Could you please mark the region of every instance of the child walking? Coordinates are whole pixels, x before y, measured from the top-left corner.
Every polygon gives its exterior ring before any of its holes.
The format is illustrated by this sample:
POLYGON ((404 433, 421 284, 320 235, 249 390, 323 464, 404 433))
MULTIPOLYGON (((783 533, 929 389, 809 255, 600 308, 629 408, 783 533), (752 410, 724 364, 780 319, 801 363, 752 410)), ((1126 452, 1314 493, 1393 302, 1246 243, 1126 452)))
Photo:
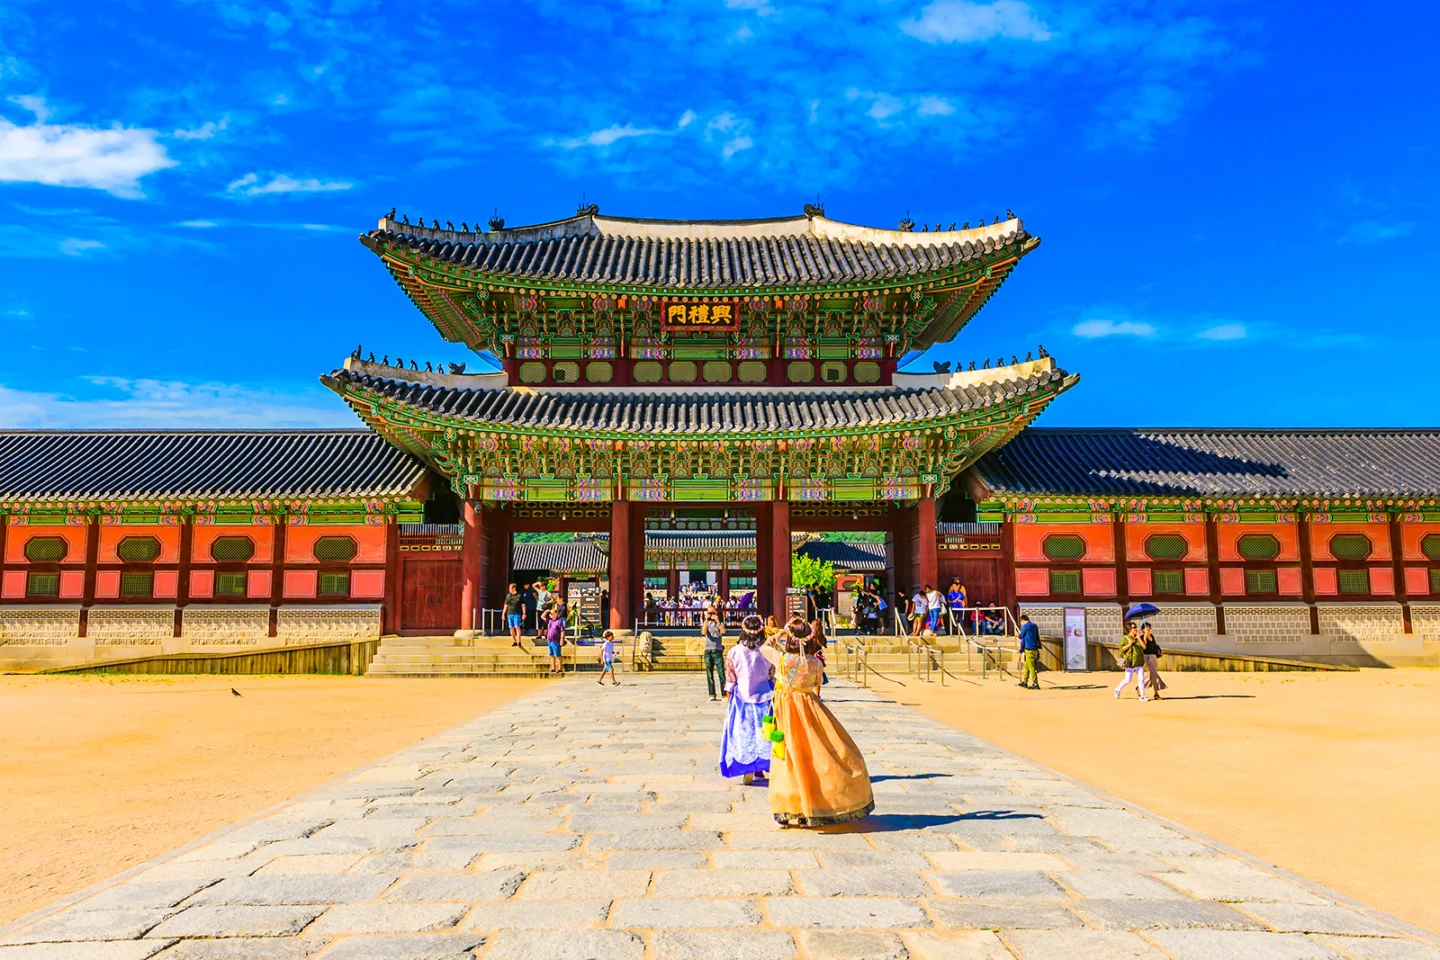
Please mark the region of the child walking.
POLYGON ((612 685, 619 685, 615 672, 614 655, 615 648, 613 631, 607 629, 603 635, 603 643, 601 649, 601 661, 602 669, 598 681, 603 686, 604 678, 607 673, 611 676, 612 685))
POLYGON ((772 664, 759 649, 764 640, 764 622, 754 614, 743 618, 739 641, 727 655, 725 669, 725 692, 728 703, 720 750, 719 770, 723 777, 742 777, 745 784, 752 784, 757 775, 767 776, 771 763, 771 743, 764 733, 762 719, 769 714, 774 689, 772 664))

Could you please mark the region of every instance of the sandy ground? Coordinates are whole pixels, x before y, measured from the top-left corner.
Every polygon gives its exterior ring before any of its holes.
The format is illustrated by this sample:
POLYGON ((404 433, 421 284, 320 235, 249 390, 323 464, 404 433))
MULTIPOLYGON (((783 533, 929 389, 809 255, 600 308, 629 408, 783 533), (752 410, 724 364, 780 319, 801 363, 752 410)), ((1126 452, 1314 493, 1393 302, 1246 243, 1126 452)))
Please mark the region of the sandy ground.
POLYGON ((544 680, 420 680, 336 677, 38 677, 0 676, 0 891, 0 923, 9 920, 289 798, 534 689, 544 680))
POLYGON ((1440 928, 1440 761, 1440 671, 1374 669, 1355 673, 1173 674, 1163 702, 1140 703, 1131 689, 1118 703, 1110 692, 1120 674, 1043 675, 1041 692, 1024 691, 1011 681, 948 680, 945 688, 912 680, 903 688, 877 680, 873 688, 930 715, 1261 858, 1435 932, 1440 928))

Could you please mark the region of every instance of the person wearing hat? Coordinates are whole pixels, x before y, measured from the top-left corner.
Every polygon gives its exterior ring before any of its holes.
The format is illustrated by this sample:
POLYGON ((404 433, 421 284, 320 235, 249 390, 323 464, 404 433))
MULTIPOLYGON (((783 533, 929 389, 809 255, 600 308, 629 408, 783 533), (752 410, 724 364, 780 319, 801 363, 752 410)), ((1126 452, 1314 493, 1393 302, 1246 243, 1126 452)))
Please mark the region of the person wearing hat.
POLYGON ((1030 620, 1028 615, 1022 614, 1020 618, 1019 645, 1023 661, 1023 670, 1020 685, 1028 689, 1038 690, 1038 657, 1041 647, 1040 636, 1038 626, 1030 620))

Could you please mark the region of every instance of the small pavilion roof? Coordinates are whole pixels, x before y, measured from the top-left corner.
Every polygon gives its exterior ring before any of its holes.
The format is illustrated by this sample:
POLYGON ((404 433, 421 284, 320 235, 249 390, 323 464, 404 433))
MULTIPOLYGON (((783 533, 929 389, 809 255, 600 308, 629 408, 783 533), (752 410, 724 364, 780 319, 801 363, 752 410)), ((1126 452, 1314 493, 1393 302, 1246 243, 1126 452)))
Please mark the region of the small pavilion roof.
POLYGON ((968 229, 923 232, 883 229, 829 220, 819 210, 793 217, 741 220, 659 220, 606 216, 591 208, 574 217, 549 223, 484 232, 431 228, 399 222, 389 215, 361 240, 373 249, 393 243, 416 253, 492 275, 545 281, 705 289, 878 281, 903 278, 957 267, 1008 244, 1019 244, 1023 252, 1039 244, 1017 217, 968 229))
POLYGON ((972 469, 973 477, 994 496, 1133 497, 1225 497, 1426 498, 1440 497, 1440 429, 1060 428, 1031 427, 998 450, 983 456, 972 469))
POLYGON ((299 499, 348 499, 407 496, 413 492, 426 474, 425 466, 368 429, 311 430, 149 430, 0 431, 0 503, 90 502, 120 500, 299 499))
POLYGON ((417 409, 492 426, 574 432, 641 433, 660 436, 806 432, 819 430, 895 427, 984 409, 1031 393, 1067 388, 1078 379, 1046 359, 974 375, 961 373, 931 379, 933 386, 799 388, 795 387, 627 388, 620 389, 451 386, 404 378, 398 369, 353 362, 321 379, 328 386, 347 397, 353 393, 375 395, 417 409))

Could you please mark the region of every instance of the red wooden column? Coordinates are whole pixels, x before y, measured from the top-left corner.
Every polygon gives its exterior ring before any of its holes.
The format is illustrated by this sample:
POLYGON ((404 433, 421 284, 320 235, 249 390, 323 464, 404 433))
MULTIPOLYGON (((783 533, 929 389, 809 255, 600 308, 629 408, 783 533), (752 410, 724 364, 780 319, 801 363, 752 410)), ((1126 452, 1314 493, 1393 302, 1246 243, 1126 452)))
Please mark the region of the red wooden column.
POLYGON ((1302 597, 1308 608, 1311 635, 1320 635, 1319 618, 1313 576, 1313 559, 1312 526, 1309 514, 1303 511, 1297 511, 1297 526, 1302 576, 1302 597))
POLYGON ((88 635, 88 610, 95 603, 100 524, 100 517, 92 516, 87 523, 87 531, 84 576, 82 595, 82 607, 80 615, 79 636, 83 638, 88 635))
POLYGON ((633 629, 633 619, 631 614, 632 536, 631 522, 632 506, 630 500, 613 500, 610 509, 609 586, 610 609, 608 615, 608 625, 610 629, 633 629))
POLYGON ((176 609, 174 617, 173 636, 179 639, 182 635, 184 608, 189 604, 189 584, 193 547, 193 516, 183 515, 180 519, 180 541, 177 577, 176 609))
MULTIPOLYGON (((776 500, 771 505, 771 519, 769 535, 771 576, 770 613, 783 620, 787 591, 791 585, 792 563, 790 504, 785 500, 776 500)), ((765 535, 763 529, 756 534, 765 535)))
POLYGON ((271 578, 269 636, 273 638, 278 635, 278 613, 284 597, 284 573, 288 534, 289 518, 288 514, 281 513, 270 516, 270 521, 275 529, 273 549, 270 565, 271 578))
POLYGON ((936 501, 931 497, 923 497, 918 502, 915 509, 916 532, 915 537, 915 548, 917 555, 917 573, 920 584, 929 584, 937 589, 941 586, 937 581, 938 573, 938 551, 936 539, 936 501))
POLYGON ((1395 590, 1395 599, 1401 604, 1404 634, 1413 634, 1412 614, 1405 577, 1403 537, 1403 521, 1400 514, 1392 512, 1389 518, 1388 528, 1392 557, 1392 567, 1395 590))
POLYGON ((460 632, 472 632, 480 629, 481 578, 483 574, 482 552, 483 546, 483 531, 481 523, 481 511, 472 500, 466 498, 462 506, 462 581, 460 623, 460 632))
POLYGON ((1226 635, 1223 600, 1220 581, 1218 522, 1216 516, 1207 512, 1205 516, 1206 551, 1210 594, 1210 600, 1215 607, 1216 613, 1217 635, 1226 635))
POLYGON ((389 517, 386 524, 386 565, 382 614, 382 634, 398 634, 401 622, 400 613, 401 581, 402 574, 399 529, 399 522, 393 517, 389 517))

